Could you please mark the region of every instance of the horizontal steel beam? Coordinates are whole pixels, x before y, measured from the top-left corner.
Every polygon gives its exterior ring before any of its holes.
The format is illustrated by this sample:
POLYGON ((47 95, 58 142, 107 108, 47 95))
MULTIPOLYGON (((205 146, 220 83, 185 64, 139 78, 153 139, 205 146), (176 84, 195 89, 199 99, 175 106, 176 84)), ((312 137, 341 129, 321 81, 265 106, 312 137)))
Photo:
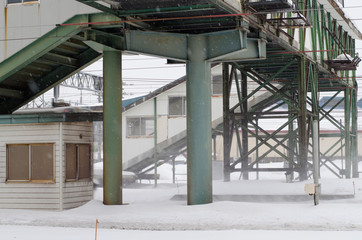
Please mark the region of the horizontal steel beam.
POLYGON ((215 62, 228 61, 265 58, 266 56, 266 42, 262 39, 247 39, 246 31, 236 30, 232 30, 196 35, 153 32, 144 32, 131 30, 125 33, 125 43, 124 50, 131 52, 142 53, 157 56, 166 57, 170 59, 181 61, 188 61, 192 53, 188 50, 189 40, 197 36, 199 38, 203 38, 206 43, 207 48, 204 49, 206 58, 205 60, 215 62))

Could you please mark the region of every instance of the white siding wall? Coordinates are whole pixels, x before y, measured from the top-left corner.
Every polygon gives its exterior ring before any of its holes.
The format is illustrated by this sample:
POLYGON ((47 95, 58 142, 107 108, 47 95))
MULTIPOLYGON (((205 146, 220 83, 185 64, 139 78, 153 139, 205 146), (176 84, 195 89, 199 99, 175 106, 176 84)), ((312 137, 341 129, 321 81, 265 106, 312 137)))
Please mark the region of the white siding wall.
MULTIPOLYGON (((56 210, 60 209, 60 180, 59 176, 60 168, 60 159, 65 160, 64 155, 60 156, 59 148, 60 132, 60 123, 52 123, 50 124, 5 125, 0 125, 0 208, 41 209, 51 209, 56 210), (55 183, 6 183, 6 144, 22 144, 36 143, 53 143, 55 148, 55 183)), ((66 209, 79 206, 93 199, 93 184, 91 180, 87 181, 73 182, 65 182, 65 162, 62 163, 63 183, 63 208, 66 209)), ((92 123, 62 123, 63 135, 63 144, 62 148, 64 153, 65 147, 64 143, 92 143, 93 139, 92 123)))
POLYGON ((10 5, 6 5, 7 0, 0 0, 0 39, 4 39, 6 41, 0 41, 0 62, 7 58, 39 37, 43 35, 55 27, 55 24, 63 23, 63 22, 77 14, 86 13, 91 13, 97 11, 93 8, 89 7, 74 0, 41 0, 39 4, 10 5))
POLYGON ((59 209, 59 205, 60 201, 59 196, 59 169, 59 129, 58 124, 29 124, 25 125, 0 125, 0 208, 11 208, 34 209, 59 209), (54 143, 55 149, 55 167, 55 175, 56 183, 6 183, 6 144, 20 144, 23 143, 54 143))
MULTIPOLYGON (((184 82, 162 93, 157 96, 157 110, 158 122, 157 126, 158 134, 158 143, 165 141, 167 138, 171 138, 186 131, 186 116, 168 117, 168 101, 169 97, 182 96, 186 96, 186 82, 184 82)), ((123 134, 122 132, 123 140, 123 161, 127 162, 131 159, 149 150, 153 149, 154 145, 154 141, 153 137, 127 137, 126 133, 127 129, 126 122, 127 117, 134 117, 138 116, 147 117, 153 117, 154 113, 154 100, 150 99, 145 102, 126 111, 123 115, 123 134)), ((213 128, 222 122, 223 110, 222 103, 223 105, 223 100, 222 96, 218 95, 212 97, 212 114, 213 128)), ((237 95, 232 95, 230 99, 230 104, 232 105, 237 103, 237 95)), ((213 72, 221 70, 221 68, 217 68, 213 72)))

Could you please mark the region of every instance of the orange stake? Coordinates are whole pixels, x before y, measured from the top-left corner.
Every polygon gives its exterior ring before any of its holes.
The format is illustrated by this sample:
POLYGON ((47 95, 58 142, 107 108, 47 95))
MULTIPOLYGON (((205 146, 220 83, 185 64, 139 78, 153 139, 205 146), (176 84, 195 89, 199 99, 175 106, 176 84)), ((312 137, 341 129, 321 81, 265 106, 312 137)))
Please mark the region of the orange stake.
POLYGON ((97 218, 96 220, 96 224, 95 233, 95 240, 97 240, 97 226, 99 222, 97 218))

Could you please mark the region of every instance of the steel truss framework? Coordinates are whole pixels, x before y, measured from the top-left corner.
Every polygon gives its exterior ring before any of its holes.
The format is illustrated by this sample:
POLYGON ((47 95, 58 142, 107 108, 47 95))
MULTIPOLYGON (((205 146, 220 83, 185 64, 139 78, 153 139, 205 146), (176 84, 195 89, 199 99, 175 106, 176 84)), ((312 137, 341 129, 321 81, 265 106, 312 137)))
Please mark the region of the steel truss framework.
MULTIPOLYGON (((299 6, 303 14, 312 25, 310 37, 312 42, 311 57, 296 52, 288 52, 290 48, 283 48, 271 44, 267 46, 267 59, 262 61, 223 64, 224 100, 224 175, 226 181, 230 180, 230 172, 241 172, 244 179, 248 179, 248 172, 273 171, 282 171, 289 175, 298 171, 300 180, 305 180, 313 174, 313 160, 318 163, 319 167, 325 167, 339 178, 359 177, 358 173, 357 134, 357 87, 355 71, 340 71, 336 73, 324 70, 328 61, 330 62, 340 54, 349 55, 355 57, 355 42, 330 15, 316 0, 299 1, 299 6), (286 163, 283 168, 260 168, 259 163, 271 152, 277 153, 286 163), (272 132, 267 131, 258 124, 260 119, 274 119, 278 122, 285 120, 277 129, 272 132), (327 119, 332 125, 338 129, 338 133, 320 133, 319 124, 322 119, 327 119), (268 98, 252 106, 248 106, 248 100, 263 90, 271 93, 268 98), (233 133, 235 134, 240 158, 234 162, 230 162, 230 151, 233 133), (333 110, 344 101, 344 125, 332 115, 333 110), (234 84, 238 91, 239 103, 234 106, 229 106, 230 88, 234 84), (320 106, 318 101, 320 92, 331 92, 335 93, 327 102, 320 106), (345 153, 345 166, 333 162, 339 152, 345 153), (320 150, 320 137, 329 138, 327 150, 320 150), (250 80, 260 85, 248 94, 247 89, 250 80), (340 94, 344 94, 343 98, 338 101, 330 108, 325 108, 340 94), (255 138, 256 146, 252 148, 247 145, 250 137, 255 138), (312 141, 313 127, 318 127, 318 136, 312 141), (265 146, 269 149, 260 155, 259 151, 260 146, 265 146), (284 103, 289 107, 287 111, 278 110, 284 103), (250 161, 252 153, 255 157, 255 161, 250 161), (297 128, 292 126, 296 120, 297 128), (239 80, 237 72, 242 76, 239 80), (318 125, 312 125, 315 120, 318 125), (281 131, 287 129, 287 133, 281 131), (314 154, 317 149, 318 153, 314 154)), ((306 45, 306 28, 300 28, 299 33, 299 51, 304 52, 306 45)), ((291 37, 289 44, 292 45, 295 34, 295 28, 289 28, 288 33, 291 37)))
MULTIPOLYGON (((243 129, 239 145, 241 151, 240 168, 228 158, 229 151, 225 151, 225 179, 228 180, 231 171, 242 171, 246 180, 248 171, 254 171, 254 163, 247 162, 247 156, 261 145, 266 145, 289 162, 289 166, 278 171, 297 171, 301 180, 306 179, 309 173, 308 152, 313 151, 315 166, 320 165, 327 166, 339 174, 329 157, 319 161, 320 156, 333 156, 332 150, 321 154, 315 153, 318 146, 319 132, 315 130, 313 150, 310 146, 311 130, 318 128, 318 119, 324 117, 339 127, 344 144, 346 164, 345 177, 358 177, 357 152, 356 98, 357 86, 354 72, 340 71, 337 75, 325 64, 325 60, 332 60, 344 51, 355 58, 355 41, 316 0, 302 0, 298 2, 299 13, 312 25, 309 35, 306 28, 287 28, 287 39, 280 29, 286 26, 264 21, 265 17, 247 9, 243 1, 238 2, 242 5, 234 7, 222 0, 164 1, 113 1, 111 5, 106 4, 110 1, 77 0, 98 9, 102 13, 78 15, 70 19, 1 63, 0 74, 0 113, 7 114, 12 112, 104 55, 104 204, 122 204, 122 141, 120 128, 122 120, 122 81, 121 60, 123 51, 141 53, 165 57, 173 60, 187 62, 187 110, 188 204, 204 204, 212 201, 211 155, 211 98, 210 69, 211 63, 224 63, 224 87, 225 139, 230 139, 233 129, 243 129), (343 91, 345 96, 345 124, 340 125, 334 121, 329 111, 318 106, 318 91, 343 91), (259 127, 258 120, 266 117, 287 118, 286 122, 272 134, 259 127), (233 80, 237 83, 239 102, 236 106, 229 106, 228 100, 229 90, 233 80), (268 91, 271 97, 253 105, 247 100, 262 89, 268 91), (248 78, 260 85, 251 95, 246 91, 248 78), (288 111, 278 113, 272 104, 281 101, 288 105, 288 111), (258 142, 256 148, 248 149, 246 140, 250 135, 255 136, 258 142), (311 55, 306 53, 306 39, 312 42, 311 55), (288 126, 289 131, 286 136, 280 136, 281 129, 288 126), (287 148, 287 155, 280 152, 276 146, 287 148), (295 119, 298 124, 296 129, 290 126, 295 119), (278 146, 270 144, 269 139, 273 140, 278 146), (243 76, 239 80, 237 72, 243 76)), ((361 39, 361 35, 350 22, 347 28, 361 39)), ((225 149, 229 149, 230 141, 225 141, 225 149)))
MULTIPOLYGON (((73 88, 80 90, 92 91, 97 95, 99 103, 103 102, 103 77, 83 72, 78 72, 72 76, 61 83, 55 87, 54 91, 54 95, 59 95, 59 85, 63 86, 73 88)), ((23 108, 43 108, 52 106, 52 101, 45 100, 44 93, 30 102, 23 106, 23 108)))

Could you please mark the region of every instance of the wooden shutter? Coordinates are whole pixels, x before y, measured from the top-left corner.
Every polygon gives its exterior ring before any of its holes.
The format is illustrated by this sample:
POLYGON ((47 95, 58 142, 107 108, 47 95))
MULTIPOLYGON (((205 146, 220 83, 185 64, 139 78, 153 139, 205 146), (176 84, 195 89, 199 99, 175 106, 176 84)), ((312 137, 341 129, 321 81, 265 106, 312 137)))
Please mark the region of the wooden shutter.
POLYGON ((77 153, 76 144, 67 143, 66 146, 66 180, 76 180, 77 178, 77 153))
POLYGON ((42 144, 40 145, 31 145, 31 179, 34 180, 54 180, 54 169, 53 164, 54 166, 54 159, 53 161, 54 156, 53 149, 53 144, 42 144))
POLYGON ((91 170, 90 166, 91 166, 90 162, 91 156, 90 149, 90 145, 88 144, 78 144, 78 154, 79 172, 79 179, 87 179, 91 178, 91 170))
POLYGON ((7 167, 8 165, 7 171, 8 169, 7 176, 7 180, 29 180, 29 145, 7 145, 7 167))

